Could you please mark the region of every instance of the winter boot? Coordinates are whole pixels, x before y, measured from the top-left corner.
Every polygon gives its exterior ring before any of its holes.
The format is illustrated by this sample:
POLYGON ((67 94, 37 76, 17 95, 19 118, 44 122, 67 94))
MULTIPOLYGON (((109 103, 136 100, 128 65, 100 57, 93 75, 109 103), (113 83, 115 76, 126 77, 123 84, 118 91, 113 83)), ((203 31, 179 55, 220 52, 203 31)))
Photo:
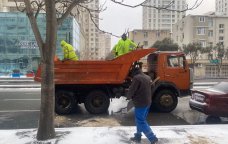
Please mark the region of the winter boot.
POLYGON ((152 141, 151 139, 151 144, 156 144, 158 142, 158 138, 156 136, 152 141))
POLYGON ((131 137, 130 140, 134 142, 140 143, 141 141, 141 135, 140 135, 136 133, 135 132, 134 137, 131 137))

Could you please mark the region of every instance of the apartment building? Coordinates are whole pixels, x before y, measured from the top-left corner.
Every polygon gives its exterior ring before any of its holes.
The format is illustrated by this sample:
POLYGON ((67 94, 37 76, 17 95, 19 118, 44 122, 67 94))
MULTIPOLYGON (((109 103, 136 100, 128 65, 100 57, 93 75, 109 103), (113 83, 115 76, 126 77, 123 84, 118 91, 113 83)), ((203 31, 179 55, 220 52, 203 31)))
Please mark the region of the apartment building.
MULTIPOLYGON (((175 43, 176 43, 180 46, 186 45, 193 42, 197 42, 201 43, 202 47, 214 46, 218 43, 219 43, 223 44, 225 48, 228 48, 228 16, 214 15, 214 13, 209 14, 211 15, 189 15, 184 18, 178 22, 173 26, 173 37, 172 37, 175 43)), ((207 77, 217 77, 218 70, 216 66, 216 65, 210 63, 210 62, 207 55, 201 55, 201 57, 199 61, 198 62, 201 70, 200 75, 203 75, 207 77)), ((224 65, 222 69, 223 69, 222 76, 227 77, 228 75, 228 65, 224 65)))
POLYGON ((105 34, 107 33, 100 32, 99 35, 100 38, 98 39, 100 40, 99 47, 99 57, 100 55, 99 59, 105 59, 111 51, 111 35, 109 34, 105 34))
POLYGON ((194 42, 200 42, 202 45, 202 47, 213 46, 214 46, 218 43, 222 43, 225 47, 228 47, 228 33, 226 32, 228 29, 228 16, 218 16, 213 14, 211 15, 189 15, 184 18, 178 22, 173 26, 173 38, 174 42, 178 43, 179 46, 183 46, 181 45, 186 44, 194 42))
POLYGON ((142 29, 144 30, 135 29, 137 30, 130 31, 129 34, 129 38, 135 42, 136 44, 143 45, 145 49, 146 48, 151 47, 156 41, 160 40, 160 41, 164 39, 165 38, 170 38, 170 31, 168 30, 148 30, 142 29))
POLYGON ((228 16, 228 0, 216 0, 216 15, 224 15, 228 16))
POLYGON ((173 11, 169 11, 172 10, 181 10, 186 9, 186 0, 174 0, 176 1, 170 0, 148 0, 146 4, 145 2, 145 5, 149 5, 157 7, 166 7, 171 10, 160 10, 148 7, 143 6, 143 21, 142 19, 143 25, 143 29, 162 30, 170 30, 172 34, 172 26, 179 20, 186 15, 185 11, 180 13, 173 11))
MULTIPOLYGON (((84 27, 86 38, 86 47, 88 55, 87 55, 86 59, 91 59, 91 60, 95 59, 99 59, 100 58, 99 37, 99 28, 98 30, 99 24, 99 13, 96 11, 90 11, 94 18, 95 17, 92 21, 90 14, 88 12, 84 12, 83 14, 84 20, 85 21, 84 24, 85 24, 84 27)), ((99 0, 94 0, 87 4, 86 5, 87 7, 91 9, 98 9, 99 7, 99 0)))

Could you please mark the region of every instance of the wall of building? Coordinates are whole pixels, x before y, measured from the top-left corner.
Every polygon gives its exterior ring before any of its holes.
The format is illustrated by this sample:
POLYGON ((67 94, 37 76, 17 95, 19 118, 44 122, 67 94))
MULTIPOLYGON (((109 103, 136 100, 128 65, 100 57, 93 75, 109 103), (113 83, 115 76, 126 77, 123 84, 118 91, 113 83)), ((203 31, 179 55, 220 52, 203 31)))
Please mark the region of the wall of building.
POLYGON ((101 32, 99 34, 99 38, 100 42, 99 49, 100 59, 105 59, 107 57, 111 50, 110 51, 111 45, 111 35, 101 32))
POLYGON ((129 38, 135 42, 136 44, 143 45, 145 49, 146 48, 151 47, 155 42, 159 40, 160 41, 164 39, 165 38, 170 38, 170 31, 168 30, 134 30, 129 32, 129 38))

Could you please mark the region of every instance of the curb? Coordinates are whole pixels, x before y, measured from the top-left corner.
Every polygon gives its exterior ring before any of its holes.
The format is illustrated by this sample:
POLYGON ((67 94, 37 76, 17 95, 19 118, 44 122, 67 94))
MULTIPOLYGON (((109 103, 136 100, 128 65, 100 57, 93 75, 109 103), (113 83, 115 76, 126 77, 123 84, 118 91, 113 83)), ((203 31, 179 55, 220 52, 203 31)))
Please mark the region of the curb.
MULTIPOLYGON (((0 88, 41 88, 41 84, 39 83, 37 84, 22 84, 18 85, 12 84, 3 84, 5 85, 1 84, 3 85, 0 84, 0 88)), ((193 84, 193 88, 201 88, 199 89, 203 88, 204 89, 214 85, 218 83, 219 82, 211 82, 205 83, 205 82, 203 83, 195 83, 193 84)))
POLYGON ((39 84, 35 85, 0 85, 0 88, 41 88, 41 85, 39 84))

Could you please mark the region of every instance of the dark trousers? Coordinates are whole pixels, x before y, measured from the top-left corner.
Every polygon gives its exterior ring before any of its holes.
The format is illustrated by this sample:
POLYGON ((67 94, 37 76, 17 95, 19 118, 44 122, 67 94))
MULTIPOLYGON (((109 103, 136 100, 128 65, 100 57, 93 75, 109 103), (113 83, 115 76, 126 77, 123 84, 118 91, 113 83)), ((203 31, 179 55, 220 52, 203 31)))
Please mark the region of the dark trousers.
POLYGON ((147 107, 136 108, 135 106, 135 119, 137 131, 135 134, 135 137, 140 137, 141 139, 142 133, 141 135, 142 131, 146 137, 151 141, 154 140, 155 136, 156 137, 153 132, 149 125, 148 124, 146 119, 149 111, 149 106, 145 106, 147 107))

